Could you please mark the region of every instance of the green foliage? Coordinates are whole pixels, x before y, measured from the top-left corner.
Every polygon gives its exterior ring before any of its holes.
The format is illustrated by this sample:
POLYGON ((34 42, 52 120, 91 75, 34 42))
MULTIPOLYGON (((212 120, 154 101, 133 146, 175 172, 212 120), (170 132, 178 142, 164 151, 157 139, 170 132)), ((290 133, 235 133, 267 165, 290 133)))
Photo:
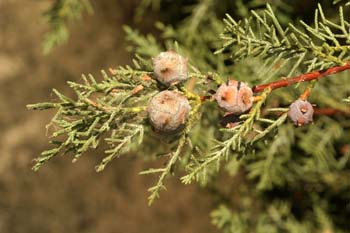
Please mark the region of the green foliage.
POLYGON ((106 72, 102 72, 103 78, 103 82, 96 82, 95 78, 91 75, 87 77, 83 76, 84 84, 80 84, 72 82, 67 82, 77 95, 77 100, 74 100, 62 94, 56 90, 52 90, 58 99, 58 101, 47 103, 43 103, 28 105, 28 109, 37 109, 41 110, 55 108, 57 112, 46 129, 53 128, 52 139, 50 143, 54 145, 54 148, 43 152, 41 157, 37 159, 33 169, 38 170, 41 166, 44 163, 60 153, 65 154, 71 152, 74 156, 73 163, 90 148, 96 148, 103 138, 112 148, 105 151, 107 155, 96 169, 98 171, 103 170, 106 164, 116 157, 132 148, 132 144, 141 144, 143 135, 143 122, 146 114, 142 114, 147 106, 148 98, 156 93, 155 91, 141 90, 142 94, 135 93, 135 86, 142 85, 146 87, 154 85, 154 82, 145 82, 140 78, 148 72, 138 72, 127 67, 114 71, 115 75, 109 76, 106 72))
POLYGON ((90 4, 89 0, 55 0, 50 9, 45 13, 45 17, 49 25, 50 29, 46 34, 43 43, 43 51, 45 54, 49 53, 52 49, 61 44, 66 42, 69 36, 69 31, 67 27, 68 22, 77 19, 81 18, 83 11, 87 11, 92 14, 92 8, 90 4))
MULTIPOLYGON (((37 170, 44 163, 58 154, 73 153, 73 162, 89 149, 108 144, 109 148, 105 150, 106 156, 95 169, 101 172, 110 161, 144 144, 139 150, 149 158, 165 161, 164 166, 147 169, 139 174, 157 176, 157 183, 150 188, 149 204, 153 203, 166 188, 165 181, 168 176, 177 174, 181 171, 186 173, 180 178, 185 185, 195 181, 208 190, 219 182, 219 191, 236 190, 237 195, 232 201, 230 193, 219 197, 220 206, 212 212, 212 222, 223 232, 341 232, 349 226, 345 219, 350 215, 345 210, 344 218, 338 218, 336 210, 344 206, 333 201, 335 195, 339 203, 350 202, 350 197, 342 192, 350 188, 348 178, 350 153, 348 148, 350 137, 350 121, 344 113, 349 113, 349 95, 348 74, 344 73, 321 79, 309 86, 302 84, 273 91, 268 88, 260 94, 250 111, 238 117, 224 116, 211 97, 219 85, 230 78, 246 82, 252 86, 261 84, 268 80, 280 80, 288 76, 344 64, 350 60, 350 24, 341 6, 337 12, 329 11, 326 16, 320 4, 315 12, 313 22, 303 21, 293 22, 293 6, 282 0, 274 1, 264 9, 249 10, 253 8, 260 8, 263 0, 235 1, 236 9, 221 22, 221 12, 229 12, 229 3, 212 0, 192 1, 184 9, 188 14, 172 24, 157 22, 156 27, 159 31, 159 36, 143 35, 136 29, 125 26, 126 39, 129 43, 128 50, 135 54, 134 67, 120 67, 109 74, 102 72, 103 79, 99 81, 91 75, 83 78, 84 84, 69 82, 77 97, 72 99, 55 90, 58 101, 29 105, 28 108, 41 110, 55 108, 56 114, 47 128, 53 130, 51 143, 53 148, 43 153, 33 168, 37 170), (152 131, 147 120, 146 110, 149 99, 158 92, 167 88, 153 80, 151 58, 160 52, 171 48, 189 59, 189 81, 169 88, 179 91, 189 99, 192 109, 184 130, 174 135, 160 135, 152 131), (287 121, 288 106, 308 88, 312 90, 309 100, 319 108, 332 108, 337 114, 328 116, 316 115, 313 124, 298 129, 287 121), (231 128, 225 128, 227 119, 236 125, 231 128), (223 180, 221 171, 226 171, 230 177, 223 180), (238 20, 235 16, 244 17, 238 20)), ((142 1, 141 9, 146 9, 154 3, 155 9, 162 8, 162 1, 142 1)))
MULTIPOLYGON (((262 99, 251 109, 249 114, 240 116, 245 120, 241 124, 231 129, 224 129, 225 132, 229 133, 228 139, 224 141, 217 141, 216 145, 211 149, 209 154, 205 155, 199 162, 196 158, 192 163, 188 163, 187 169, 189 172, 189 174, 181 178, 182 182, 185 184, 189 184, 193 180, 199 181, 201 179, 206 179, 207 167, 214 163, 217 165, 217 171, 219 168, 220 162, 224 157, 227 161, 231 151, 241 152, 245 150, 245 144, 244 140, 248 133, 250 133, 253 128, 255 121, 260 120, 261 108, 263 103, 264 103, 268 93, 268 91, 262 94, 262 99)), ((258 134, 263 132, 258 131, 258 134)))
POLYGON ((345 0, 333 0, 333 4, 336 4, 340 2, 346 2, 345 5, 348 6, 350 5, 350 1, 345 1, 347 0, 343 1, 345 0))
MULTIPOLYGON (((305 73, 314 70, 321 70, 337 64, 343 64, 350 59, 349 51, 350 33, 349 35, 350 23, 344 19, 343 10, 341 6, 339 9, 339 23, 331 22, 325 15, 320 4, 314 15, 314 26, 309 25, 303 21, 300 21, 302 28, 299 28, 291 23, 286 27, 282 27, 270 5, 267 5, 267 9, 261 13, 254 11, 251 12, 251 17, 241 21, 234 20, 231 16, 227 15, 224 21, 226 26, 225 31, 221 36, 224 42, 222 47, 216 53, 229 52, 235 61, 252 57, 259 57, 266 59, 263 75, 270 73, 274 74, 273 68, 283 69, 283 75, 287 76, 292 76, 297 69, 304 68, 305 73)), ((270 74, 265 80, 271 79, 270 74)))
POLYGON ((134 44, 134 46, 131 46, 127 47, 128 50, 142 56, 152 57, 158 54, 162 51, 162 49, 159 45, 156 39, 153 35, 148 34, 150 35, 145 36, 141 35, 137 30, 134 30, 128 26, 124 26, 124 30, 126 34, 126 41, 130 42, 134 44))
POLYGON ((159 177, 158 181, 155 186, 151 187, 148 191, 151 193, 149 197, 149 206, 154 202, 156 198, 159 198, 159 192, 166 189, 164 185, 164 180, 167 175, 172 173, 172 170, 179 159, 182 151, 187 141, 187 140, 191 140, 188 135, 190 132, 194 124, 199 118, 200 101, 197 96, 192 95, 185 90, 184 89, 185 94, 192 99, 192 110, 190 115, 190 119, 189 119, 183 132, 181 137, 179 138, 178 143, 174 152, 169 154, 170 159, 167 163, 166 167, 162 169, 151 169, 140 174, 147 174, 162 173, 159 177))
POLYGON ((161 1, 163 0, 141 0, 137 8, 136 9, 135 17, 137 21, 143 20, 142 19, 142 18, 147 10, 150 8, 154 11, 156 11, 160 9, 161 1))
POLYGON ((252 162, 247 166, 248 176, 249 179, 257 179, 257 189, 270 189, 275 186, 282 186, 286 184, 286 180, 291 178, 290 170, 285 168, 292 154, 291 147, 294 142, 293 130, 289 124, 287 127, 281 127, 270 143, 268 149, 261 146, 259 152, 248 157, 247 156, 247 160, 252 162))
MULTIPOLYGON (((139 145, 143 142, 143 138, 144 130, 142 125, 129 124, 125 123, 117 129, 113 130, 110 137, 105 139, 107 143, 111 146, 111 149, 104 151, 108 156, 103 159, 100 165, 97 166, 96 169, 97 172, 104 170, 105 166, 116 157, 128 151, 133 148, 133 144, 139 145)), ((136 107, 135 111, 138 111, 136 107)))
POLYGON ((330 221, 330 217, 326 213, 324 209, 320 207, 314 206, 311 214, 302 221, 299 221, 291 215, 291 206, 284 202, 274 202, 266 205, 262 214, 252 217, 252 213, 257 210, 248 205, 245 209, 242 208, 240 212, 230 210, 227 206, 223 205, 220 206, 211 213, 212 221, 223 233, 234 233, 238 232, 243 233, 249 232, 264 233, 275 233, 279 232, 294 233, 328 232, 333 232, 333 227, 330 221))
POLYGON ((276 14, 281 24, 282 25, 286 25, 293 20, 291 18, 290 16, 293 12, 293 3, 289 1, 283 0, 275 0, 271 1, 261 0, 250 0, 252 1, 237 0, 235 2, 237 9, 237 14, 241 16, 243 19, 250 16, 250 13, 252 9, 256 9, 258 11, 265 8, 266 3, 269 3, 276 14))

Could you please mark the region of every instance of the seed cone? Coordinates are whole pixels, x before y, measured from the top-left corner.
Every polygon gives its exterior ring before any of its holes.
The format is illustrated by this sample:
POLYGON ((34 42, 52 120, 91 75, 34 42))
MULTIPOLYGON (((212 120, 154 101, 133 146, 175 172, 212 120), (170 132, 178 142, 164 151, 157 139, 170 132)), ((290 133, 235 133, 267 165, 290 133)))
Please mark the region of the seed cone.
POLYGON ((189 114, 191 108, 189 102, 186 97, 179 93, 175 91, 162 91, 153 97, 149 103, 148 110, 147 109, 150 122, 157 132, 175 132, 183 128, 188 118, 189 114))
POLYGON ((173 51, 165 51, 167 52, 162 52, 157 56, 153 59, 153 69, 155 76, 156 79, 163 84, 167 86, 169 86, 186 80, 188 76, 187 59, 186 59, 177 53, 173 51))
POLYGON ((314 110, 311 104, 307 101, 298 99, 291 104, 289 108, 288 115, 295 125, 299 127, 309 123, 312 122, 314 110))
POLYGON ((240 114, 246 111, 251 108, 253 101, 253 93, 251 88, 245 83, 240 82, 233 80, 229 80, 228 82, 221 85, 218 89, 215 95, 215 98, 219 106, 227 112, 234 114, 240 114))

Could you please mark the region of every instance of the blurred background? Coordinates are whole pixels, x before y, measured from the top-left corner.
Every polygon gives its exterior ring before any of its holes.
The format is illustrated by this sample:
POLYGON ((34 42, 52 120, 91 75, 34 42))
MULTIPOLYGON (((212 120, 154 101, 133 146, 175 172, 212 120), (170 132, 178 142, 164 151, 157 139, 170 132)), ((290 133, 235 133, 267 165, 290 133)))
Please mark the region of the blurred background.
MULTIPOLYGON (((47 55, 42 54, 42 41, 48 26, 43 19, 43 14, 51 5, 53 1, 45 0, 0 0, 0 125, 1 129, 0 140, 0 233, 50 233, 73 232, 85 233, 94 232, 169 232, 217 232, 210 222, 209 213, 211 209, 209 194, 201 192, 196 185, 183 186, 178 179, 168 179, 167 184, 168 191, 162 193, 162 197, 150 208, 147 204, 148 188, 156 181, 150 177, 139 176, 138 172, 151 165, 131 156, 126 156, 110 164, 104 172, 97 174, 93 168, 104 155, 98 151, 91 152, 82 157, 78 163, 72 164, 70 157, 58 158, 49 163, 36 173, 31 170, 32 160, 48 147, 45 131, 45 126, 53 115, 51 111, 39 112, 26 110, 26 104, 50 100, 51 88, 56 88, 69 95, 71 91, 66 85, 67 80, 79 81, 81 73, 90 73, 98 75, 101 69, 128 64, 131 59, 130 54, 126 52, 122 24, 134 24, 133 16, 137 0, 102 0, 93 2, 94 14, 90 15, 84 14, 83 21, 76 21, 68 25, 71 34, 67 43, 55 49, 47 55)), ((152 13, 143 20, 141 29, 148 32, 153 23, 149 19, 155 17, 152 13)))

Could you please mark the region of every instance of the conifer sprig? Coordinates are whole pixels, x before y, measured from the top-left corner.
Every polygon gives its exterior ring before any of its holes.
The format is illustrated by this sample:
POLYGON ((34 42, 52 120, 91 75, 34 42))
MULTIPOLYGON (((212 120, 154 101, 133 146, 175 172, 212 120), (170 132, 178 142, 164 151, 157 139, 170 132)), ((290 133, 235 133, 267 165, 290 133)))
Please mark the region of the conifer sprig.
POLYGON ((98 171, 103 170, 107 163, 116 157, 132 148, 132 145, 141 143, 143 136, 143 125, 145 117, 145 111, 148 99, 156 93, 153 80, 143 79, 147 72, 130 70, 130 68, 121 68, 113 73, 115 74, 111 76, 102 70, 103 77, 103 81, 97 82, 92 75, 83 76, 84 83, 67 82, 74 91, 77 99, 74 100, 62 94, 56 90, 52 90, 58 99, 56 102, 40 103, 26 106, 30 109, 34 109, 43 110, 53 108, 57 111, 47 128, 54 131, 51 135, 52 140, 50 141, 55 147, 42 153, 41 157, 37 159, 33 169, 37 170, 46 162, 58 154, 72 153, 74 156, 73 163, 90 148, 96 148, 102 139, 113 147, 105 152, 107 155, 96 169, 98 171))
POLYGON ((349 6, 350 5, 350 1, 344 0, 333 0, 333 4, 336 4, 340 2, 345 2, 345 6, 349 6))
POLYGON ((49 31, 46 34, 43 43, 43 52, 48 53, 55 47, 61 44, 66 42, 69 36, 69 31, 66 24, 70 21, 81 18, 82 13, 85 11, 92 14, 93 10, 89 0, 55 0, 55 1, 49 10, 45 13, 45 17, 50 27, 49 31))
POLYGON ((248 232, 263 233, 267 231, 270 232, 288 232, 292 233, 297 232, 311 232, 315 231, 326 232, 334 232, 334 228, 331 219, 326 210, 326 204, 318 205, 316 201, 313 202, 308 215, 305 219, 299 220, 292 214, 293 210, 291 204, 285 201, 274 201, 271 203, 262 203, 265 205, 259 207, 261 214, 256 215, 257 208, 251 204, 246 204, 244 202, 237 205, 240 207, 233 208, 228 205, 221 204, 211 213, 212 223, 224 233, 241 232, 248 232), (240 209, 238 211, 233 209, 240 209))
POLYGON ((143 125, 134 124, 130 124, 124 123, 122 126, 115 130, 113 130, 109 138, 106 138, 105 141, 109 144, 111 148, 105 151, 107 155, 100 164, 95 167, 96 171, 99 172, 103 170, 109 162, 110 162, 115 158, 131 150, 135 144, 137 146, 143 142, 144 130, 143 125))
MULTIPOLYGON (((169 87, 155 82, 151 58, 166 49, 151 35, 144 36, 131 28, 125 27, 128 41, 134 44, 132 51, 146 58, 136 55, 133 68, 128 66, 110 70, 111 76, 103 72, 103 81, 96 81, 93 76, 83 77, 84 84, 69 82, 70 87, 75 91, 76 97, 72 99, 55 90, 58 101, 29 105, 28 108, 42 110, 52 108, 58 110, 49 127, 53 130, 51 143, 55 148, 46 151, 37 159, 33 169, 38 171, 42 164, 59 154, 72 153, 74 162, 89 149, 102 145, 103 140, 109 147, 105 152, 105 158, 96 167, 96 171, 102 171, 109 162, 141 144, 145 138, 143 133, 155 133, 149 131, 146 110, 149 98, 166 88, 178 91, 189 100, 192 109, 184 130, 174 135, 169 135, 175 145, 167 155, 166 166, 159 168, 152 168, 139 173, 158 175, 156 184, 150 188, 149 204, 153 203, 165 188, 166 177, 174 174, 178 169, 185 168, 188 173, 180 179, 183 183, 188 184, 195 180, 206 185, 210 177, 216 175, 223 161, 228 168, 244 166, 248 174, 247 178, 255 181, 259 190, 266 190, 292 182, 298 182, 301 173, 303 182, 314 182, 315 172, 330 172, 332 168, 344 166, 348 158, 343 158, 339 163, 335 158, 335 150, 332 145, 339 137, 341 130, 337 122, 323 118, 304 133, 294 133, 290 125, 282 125, 286 121, 288 108, 277 106, 282 102, 277 98, 275 108, 264 111, 263 106, 272 90, 302 82, 314 80, 349 69, 349 22, 344 20, 342 7, 339 11, 339 21, 336 23, 326 19, 320 5, 315 15, 315 23, 313 27, 302 22, 302 30, 291 24, 284 28, 270 6, 261 14, 253 11, 250 19, 239 22, 228 16, 225 21, 226 29, 222 39, 227 43, 217 52, 229 52, 235 60, 245 60, 256 66, 262 66, 265 74, 271 69, 280 71, 287 67, 282 76, 274 71, 268 76, 283 77, 290 77, 262 85, 263 79, 258 79, 253 91, 262 95, 255 98, 256 102, 248 113, 240 116, 238 122, 232 122, 233 128, 221 128, 218 123, 220 114, 217 106, 211 103, 213 91, 225 81, 222 77, 232 76, 233 70, 239 71, 234 75, 238 80, 250 82, 249 76, 244 73, 245 69, 251 71, 252 67, 242 62, 232 67, 226 65, 226 54, 212 55, 217 40, 216 36, 223 26, 208 6, 214 6, 213 1, 199 1, 192 14, 193 19, 183 21, 180 27, 168 26, 158 23, 164 42, 164 47, 175 50, 189 59, 189 82, 184 85, 177 83, 169 87), (294 160, 290 158, 292 144, 297 137, 301 142, 305 136, 306 141, 295 146, 312 156, 294 160), (293 73, 302 71, 305 66, 305 74, 294 77, 293 73), (187 36, 193 32, 196 27, 196 35, 187 36), (270 113, 278 111, 283 113, 278 115, 270 113), (270 141, 270 149, 264 142, 270 141), (261 60, 266 58, 264 66, 261 60), (252 55, 259 59, 251 59, 252 55)), ((215 220, 220 228, 229 225, 228 231, 241 226, 248 228, 245 223, 250 221, 250 212, 244 215, 235 215, 227 211, 218 211, 215 220)), ((271 226, 276 222, 286 228, 276 217, 279 212, 275 214, 260 215, 262 226, 271 226)), ((304 229, 293 218, 288 224, 304 229)), ((333 113, 347 107, 342 106, 333 106, 333 113)), ((295 98, 286 91, 284 99, 295 98)), ((268 211, 282 211, 275 206, 268 211)), ((344 98, 342 91, 336 98, 344 98)))
POLYGON ((350 25, 349 21, 345 20, 343 13, 343 8, 339 6, 339 23, 333 22, 326 18, 321 5, 318 5, 314 18, 314 26, 311 26, 304 22, 300 21, 302 29, 290 23, 287 27, 283 28, 274 13, 270 5, 267 5, 267 9, 261 14, 255 11, 251 11, 251 17, 242 21, 237 21, 228 15, 224 21, 226 26, 225 31, 222 35, 224 45, 215 53, 229 52, 234 60, 240 60, 249 57, 260 57, 266 60, 266 67, 270 69, 274 67, 284 67, 284 73, 290 76, 298 69, 303 68, 308 72, 315 70, 321 70, 336 65, 341 65, 350 60, 350 35, 349 33, 350 25), (294 65, 287 67, 284 65, 293 63, 294 65))
POLYGON ((249 132, 250 133, 253 128, 254 124, 260 117, 261 112, 261 108, 267 97, 270 90, 268 89, 262 93, 261 98, 253 107, 247 115, 242 115, 243 122, 235 127, 231 129, 224 129, 225 132, 229 133, 229 138, 224 141, 216 141, 216 144, 204 158, 200 158, 202 161, 195 160, 187 165, 187 169, 189 173, 181 178, 181 179, 184 184, 190 184, 194 180, 198 181, 206 178, 206 170, 210 165, 215 164, 217 165, 217 169, 219 169, 221 160, 224 159, 228 159, 231 151, 242 152, 246 148, 245 142, 245 138, 249 132))
POLYGON ((194 125, 200 118, 200 114, 201 100, 199 96, 189 91, 184 88, 182 88, 187 97, 192 100, 192 105, 193 110, 191 112, 190 117, 180 138, 178 141, 178 144, 175 151, 169 155, 171 157, 164 168, 154 169, 153 168, 146 171, 141 172, 140 174, 152 174, 161 173, 155 186, 148 189, 151 194, 148 198, 149 204, 150 206, 158 197, 159 199, 159 194, 161 190, 166 190, 164 183, 166 176, 171 174, 173 168, 177 162, 180 158, 181 154, 186 143, 190 140, 189 135, 194 125))

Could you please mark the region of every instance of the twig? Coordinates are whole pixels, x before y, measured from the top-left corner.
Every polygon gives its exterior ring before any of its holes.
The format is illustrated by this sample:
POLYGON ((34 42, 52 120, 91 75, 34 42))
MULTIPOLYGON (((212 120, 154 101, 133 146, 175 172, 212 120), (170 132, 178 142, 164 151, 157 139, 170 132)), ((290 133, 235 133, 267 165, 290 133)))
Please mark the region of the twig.
MULTIPOLYGON (((346 115, 346 116, 350 115, 350 109, 346 111, 332 108, 331 107, 319 108, 314 107, 314 115, 322 115, 331 116, 340 114, 341 115, 346 115)), ((285 113, 289 109, 279 108, 275 108, 277 109, 273 109, 273 111, 270 111, 270 109, 267 110, 270 112, 277 113, 278 117, 279 116, 285 113)), ((263 115, 265 115, 264 113, 263 115)))
POLYGON ((299 99, 305 101, 307 100, 311 93, 311 92, 315 85, 316 81, 317 80, 314 80, 310 82, 310 83, 304 92, 300 95, 299 99))
POLYGON ((321 71, 316 71, 300 75, 295 77, 287 78, 273 82, 265 84, 260 85, 253 87, 253 92, 256 93, 260 92, 266 89, 267 88, 271 88, 271 90, 273 90, 279 88, 288 86, 297 83, 301 82, 305 82, 315 80, 329 75, 338 73, 350 69, 350 63, 347 63, 341 66, 335 66, 325 70, 321 71))
POLYGON ((346 115, 350 115, 350 110, 348 111, 343 111, 341 110, 328 107, 326 108, 314 108, 314 114, 317 115, 325 115, 330 116, 338 114, 346 115))

